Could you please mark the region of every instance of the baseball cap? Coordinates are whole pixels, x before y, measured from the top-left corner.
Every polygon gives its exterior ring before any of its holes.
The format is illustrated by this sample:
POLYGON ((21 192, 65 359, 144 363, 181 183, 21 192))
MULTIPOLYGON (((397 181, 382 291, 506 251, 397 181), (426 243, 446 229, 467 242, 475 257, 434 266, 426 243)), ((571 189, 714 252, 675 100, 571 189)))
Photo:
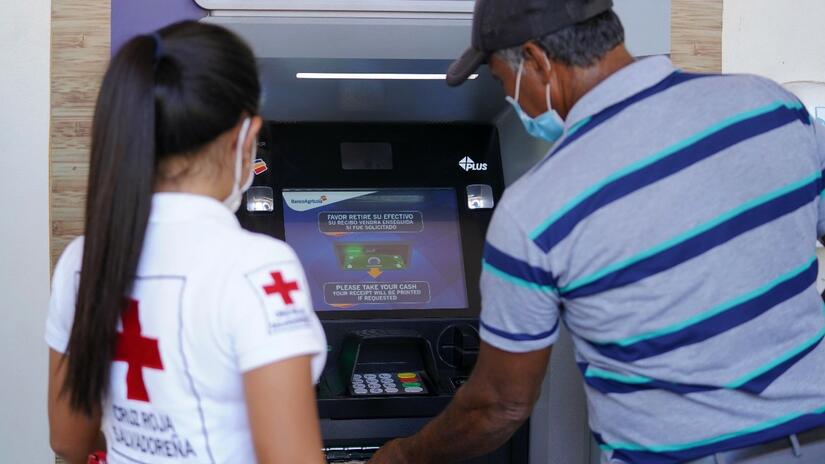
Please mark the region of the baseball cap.
POLYGON ((587 20, 612 8, 613 0, 477 0, 473 20, 471 47, 457 60, 450 67, 447 74, 447 83, 451 86, 458 86, 468 79, 488 58, 493 53, 500 50, 521 45, 531 40, 539 38, 567 27, 587 20))

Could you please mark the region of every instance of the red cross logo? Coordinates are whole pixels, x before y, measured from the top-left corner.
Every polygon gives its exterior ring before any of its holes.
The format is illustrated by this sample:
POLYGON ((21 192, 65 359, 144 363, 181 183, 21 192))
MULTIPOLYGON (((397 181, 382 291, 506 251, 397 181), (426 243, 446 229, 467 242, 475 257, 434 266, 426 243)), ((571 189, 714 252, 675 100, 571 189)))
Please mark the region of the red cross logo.
POLYGON ((123 331, 118 333, 114 361, 122 361, 128 364, 126 380, 127 388, 127 398, 131 400, 150 402, 149 396, 143 378, 143 368, 148 368, 160 370, 164 370, 158 347, 157 339, 142 337, 138 310, 139 302, 130 298, 127 302, 127 307, 122 316, 123 331))
POLYGON ((294 304, 291 296, 291 292, 298 291, 299 287, 296 281, 289 282, 285 282, 281 273, 279 272, 273 272, 270 274, 274 281, 273 284, 267 285, 263 287, 264 290, 267 295, 278 294, 281 296, 285 304, 290 305, 294 304))

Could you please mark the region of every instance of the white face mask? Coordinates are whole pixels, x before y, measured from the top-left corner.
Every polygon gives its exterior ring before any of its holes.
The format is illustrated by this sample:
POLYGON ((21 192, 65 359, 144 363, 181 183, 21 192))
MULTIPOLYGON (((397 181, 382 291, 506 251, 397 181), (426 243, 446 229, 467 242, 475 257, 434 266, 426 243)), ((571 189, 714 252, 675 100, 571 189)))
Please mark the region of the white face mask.
POLYGON ((240 131, 236 146, 236 159, 233 186, 230 194, 227 198, 223 200, 223 204, 232 212, 237 212, 241 205, 244 193, 250 188, 254 180, 254 176, 252 169, 257 150, 257 141, 253 141, 252 148, 249 156, 250 160, 249 169, 245 183, 241 185, 242 180, 243 154, 243 144, 250 129, 251 125, 251 118, 246 118, 243 123, 240 131))

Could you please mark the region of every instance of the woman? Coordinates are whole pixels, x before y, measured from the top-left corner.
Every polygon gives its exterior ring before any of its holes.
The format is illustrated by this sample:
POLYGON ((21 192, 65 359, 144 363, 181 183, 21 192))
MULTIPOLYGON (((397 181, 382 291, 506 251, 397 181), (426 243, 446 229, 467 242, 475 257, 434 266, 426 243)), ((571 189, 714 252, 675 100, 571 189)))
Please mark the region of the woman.
POLYGON ((281 241, 243 231, 233 215, 253 177, 251 170, 262 120, 257 114, 260 91, 255 61, 250 49, 237 36, 217 26, 186 21, 129 41, 112 60, 100 90, 93 124, 85 235, 69 245, 55 269, 46 336, 50 349, 49 410, 52 449, 72 463, 84 462, 89 453, 106 445, 109 463, 202 462, 323 463, 313 386, 325 361, 326 341, 312 308, 304 273, 293 251, 281 241))

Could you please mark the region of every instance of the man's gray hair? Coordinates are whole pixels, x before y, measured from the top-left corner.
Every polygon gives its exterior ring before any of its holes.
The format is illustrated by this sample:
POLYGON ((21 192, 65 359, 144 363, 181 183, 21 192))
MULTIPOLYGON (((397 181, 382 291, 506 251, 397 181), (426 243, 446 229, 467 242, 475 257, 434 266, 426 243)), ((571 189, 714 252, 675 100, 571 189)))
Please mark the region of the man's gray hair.
MULTIPOLYGON (((609 10, 603 13, 583 22, 565 28, 535 40, 547 54, 550 59, 561 62, 568 66, 585 67, 591 66, 604 57, 610 50, 623 43, 625 38, 624 29, 620 20, 613 10, 609 10)), ((497 56, 508 64, 513 70, 517 70, 524 55, 521 46, 517 46, 495 52, 497 56)))

